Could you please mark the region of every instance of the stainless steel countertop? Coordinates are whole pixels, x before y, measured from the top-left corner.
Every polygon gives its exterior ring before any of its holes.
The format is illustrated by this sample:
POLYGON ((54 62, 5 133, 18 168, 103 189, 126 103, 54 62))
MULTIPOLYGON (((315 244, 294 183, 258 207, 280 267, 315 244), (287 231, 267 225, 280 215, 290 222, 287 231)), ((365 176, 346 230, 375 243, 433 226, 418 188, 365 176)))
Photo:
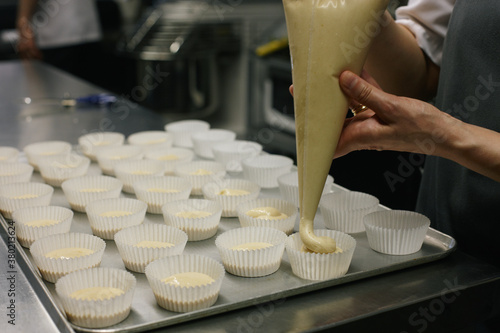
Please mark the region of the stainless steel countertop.
MULTIPOLYGON (((332 330, 336 332, 361 332, 370 330, 377 332, 450 332, 500 313, 500 269, 484 263, 457 251, 446 258, 431 263, 281 300, 229 312, 163 329, 156 332, 292 332, 332 330)), ((166 122, 166 116, 153 113, 143 108, 121 101, 110 109, 91 107, 71 109, 23 105, 23 99, 28 96, 33 99, 61 97, 68 93, 76 97, 103 92, 99 88, 38 62, 27 63, 9 61, 0 63, 0 146, 13 146, 21 149, 29 143, 44 140, 60 139, 75 144, 79 135, 98 130, 110 130, 122 132, 126 135, 142 130, 161 129, 166 122), (44 115, 26 116, 30 112, 45 113, 44 115)), ((18 270, 16 282, 16 327, 9 325, 7 315, 2 315, 0 326, 2 332, 26 332, 31 331, 58 332, 58 323, 53 323, 33 289, 23 277, 22 271, 18 270)), ((1 246, 0 289, 2 294, 0 305, 5 310, 9 286, 7 262, 7 248, 1 246)))

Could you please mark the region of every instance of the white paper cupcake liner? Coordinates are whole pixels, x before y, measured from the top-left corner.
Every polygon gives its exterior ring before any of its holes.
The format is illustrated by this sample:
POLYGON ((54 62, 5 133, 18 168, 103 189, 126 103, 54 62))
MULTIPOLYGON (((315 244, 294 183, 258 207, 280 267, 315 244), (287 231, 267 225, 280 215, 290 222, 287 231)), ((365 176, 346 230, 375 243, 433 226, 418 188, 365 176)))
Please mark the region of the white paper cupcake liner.
POLYGON ((221 217, 222 211, 222 207, 220 203, 214 201, 201 199, 189 199, 169 203, 163 206, 162 209, 164 220, 166 224, 184 231, 188 236, 188 241, 198 241, 207 239, 213 237, 217 232, 221 217), (209 216, 196 218, 187 218, 178 216, 175 214, 182 212, 198 212, 198 211, 211 213, 209 216))
MULTIPOLYGON (((291 172, 278 177, 278 183, 280 191, 281 196, 286 200, 295 203, 298 208, 300 205, 299 199, 298 178, 298 172, 291 172)), ((324 195, 330 192, 334 181, 333 177, 328 174, 322 194, 324 195)))
POLYGON ((291 264, 293 273, 298 277, 309 280, 326 280, 340 277, 346 274, 349 268, 356 245, 356 240, 349 235, 338 231, 322 229, 317 229, 314 231, 316 236, 325 236, 333 238, 336 242, 338 247, 343 251, 340 253, 327 253, 329 254, 303 252, 301 251, 303 244, 298 233, 289 236, 286 242, 286 251, 291 264))
POLYGON ((273 273, 279 269, 284 250, 287 237, 285 233, 274 228, 260 227, 247 227, 230 230, 220 235, 216 239, 215 243, 223 262, 226 271, 234 275, 245 277, 256 277, 265 276, 273 273), (253 250, 234 250, 233 246, 257 242, 272 243, 271 247, 253 250))
POLYGON ((240 179, 231 179, 227 180, 221 180, 218 182, 209 183, 204 185, 202 189, 203 194, 206 199, 215 201, 221 204, 222 208, 222 217, 237 217, 238 213, 237 209, 238 205, 244 202, 256 199, 260 193, 260 186, 253 182, 240 179), (243 190, 249 192, 248 194, 238 195, 221 195, 220 192, 226 189, 235 190, 243 190))
POLYGON ((87 134, 83 135, 78 138, 78 142, 81 150, 85 156, 89 157, 92 161, 96 161, 96 155, 99 150, 104 147, 114 146, 118 146, 123 145, 125 140, 125 136, 121 133, 115 132, 94 132, 87 134))
POLYGON ((213 154, 216 161, 226 166, 226 170, 229 172, 242 172, 242 167, 241 162, 246 159, 255 157, 259 155, 262 151, 262 145, 255 142, 242 140, 238 140, 230 142, 217 144, 212 147, 213 154))
POLYGON ((19 150, 13 147, 1 146, 0 149, 0 162, 18 162, 19 154, 19 150))
POLYGON ((132 161, 126 161, 115 164, 114 170, 116 178, 120 179, 123 183, 123 191, 128 193, 135 194, 133 184, 139 181, 156 176, 163 176, 165 171, 165 167, 163 163, 159 161, 153 160, 136 160, 132 161))
POLYGON ((50 185, 56 187, 60 187, 65 180, 84 176, 87 174, 90 164, 90 159, 73 153, 71 153, 64 156, 50 157, 40 159, 38 163, 40 173, 45 182, 50 185))
POLYGON ((122 182, 115 178, 107 176, 85 176, 82 177, 71 179, 64 182, 61 185, 63 192, 72 209, 79 212, 84 212, 87 205, 93 201, 119 197, 123 186, 122 182))
POLYGON ((141 160, 144 155, 141 148, 136 146, 126 145, 122 145, 120 146, 106 147, 100 148, 96 154, 96 158, 99 166, 103 173, 107 175, 114 176, 114 166, 119 163, 125 161, 141 160))
POLYGON ((14 183, 29 182, 32 176, 34 170, 33 166, 26 163, 12 162, 0 162, 0 185, 14 183))
POLYGON ((202 188, 205 184, 213 182, 218 181, 224 177, 226 173, 225 168, 222 164, 216 162, 208 161, 196 161, 176 166, 174 172, 175 175, 181 177, 186 178, 193 186, 191 194, 194 195, 203 195, 202 188), (199 170, 204 170, 210 172, 210 174, 203 175, 201 174, 194 174, 199 170))
POLYGON ((100 265, 101 261, 106 245, 104 241, 98 237, 92 235, 80 233, 62 233, 48 236, 37 240, 31 245, 30 250, 32 257, 42 276, 45 280, 54 283, 61 277, 69 273, 77 270, 96 267, 100 265), (52 251, 65 248, 85 248, 94 251, 88 255, 72 258, 52 258, 46 257, 46 254, 52 251))
POLYGON ((378 209, 379 201, 377 198, 369 194, 355 191, 336 191, 322 196, 319 206, 326 228, 341 231, 347 233, 356 233, 365 231, 363 220, 365 215, 375 211, 378 209))
POLYGON ((175 168, 176 166, 187 163, 192 161, 194 157, 194 152, 188 149, 182 148, 177 148, 173 148, 163 149, 150 151, 145 154, 145 158, 148 159, 157 160, 163 162, 165 166, 165 174, 167 175, 174 174, 175 168))
POLYGON ((147 265, 155 260, 166 257, 176 255, 181 255, 188 240, 186 233, 176 228, 165 225, 153 224, 144 224, 127 228, 120 231, 115 235, 114 239, 121 257, 127 269, 144 274, 147 265), (166 242, 174 245, 166 248, 138 247, 134 245, 142 241, 149 241, 166 242))
POLYGON ((374 212, 369 214, 364 217, 364 222, 368 240, 370 247, 374 250, 381 253, 393 255, 405 255, 414 253, 420 250, 430 225, 430 220, 425 216, 416 212, 399 210, 389 210, 374 212))
POLYGON ((41 142, 30 144, 24 147, 23 151, 25 152, 29 164, 33 166, 36 171, 38 171, 38 163, 40 159, 46 157, 50 156, 67 155, 71 150, 71 144, 67 142, 61 141, 45 141, 41 142))
POLYGON ((281 199, 273 198, 264 198, 262 199, 258 199, 242 203, 237 208, 240 225, 243 227, 255 226, 256 227, 267 227, 276 229, 281 231, 288 235, 293 233, 294 228, 298 213, 297 207, 292 203, 281 199), (287 216, 286 218, 278 219, 272 219, 256 218, 248 215, 247 212, 253 209, 263 207, 271 207, 276 209, 287 216))
POLYGON ((131 307, 136 286, 136 278, 130 273, 120 269, 103 267, 82 270, 71 273, 58 280, 55 286, 57 294, 61 302, 68 319, 74 324, 82 327, 91 328, 100 328, 114 325, 124 320, 129 314, 131 307), (81 300, 71 297, 71 294, 76 291, 94 287, 110 287, 122 290, 124 293, 115 297, 104 300, 81 300))
POLYGON ((217 144, 229 142, 234 141, 236 137, 236 133, 232 131, 221 129, 211 129, 208 131, 194 133, 191 138, 193 142, 194 152, 199 156, 203 158, 209 159, 213 159, 214 155, 212 149, 217 144))
POLYGON ((29 248, 35 240, 54 234, 69 233, 73 217, 73 212, 69 209, 63 207, 53 206, 38 206, 36 207, 27 207, 16 210, 12 215, 13 219, 16 224, 16 235, 19 242, 23 247, 29 248), (30 222, 44 220, 53 221, 48 225, 39 226, 35 225, 30 225, 30 222))
POLYGON ((193 148, 193 143, 191 139, 192 134, 207 131, 210 129, 210 124, 204 121, 198 120, 184 120, 180 121, 172 122, 165 126, 165 130, 170 133, 174 134, 174 146, 186 148, 193 148))
POLYGON ((162 214, 162 206, 169 202, 188 199, 192 189, 191 183, 185 178, 170 176, 156 176, 133 183, 134 191, 138 199, 147 203, 148 207, 147 212, 154 214, 162 214), (176 192, 160 192, 163 191, 169 191, 169 189, 176 192))
POLYGON ((128 144, 140 147, 144 153, 149 151, 153 151, 159 149, 164 149, 172 147, 174 139, 174 135, 172 133, 168 133, 164 131, 145 131, 132 134, 127 138, 128 144))
POLYGON ((112 240, 117 232, 123 229, 141 224, 144 220, 147 208, 147 204, 140 200, 125 198, 113 198, 104 200, 94 201, 87 205, 86 211, 93 234, 102 238, 112 240), (126 212, 131 214, 116 217, 102 216, 101 215, 108 212, 126 212))
POLYGON ((41 183, 25 182, 23 183, 13 183, 0 186, 0 212, 8 219, 12 219, 12 213, 16 210, 24 207, 41 206, 49 206, 54 190, 51 186, 41 183))
POLYGON ((165 309, 175 312, 188 312, 210 307, 216 302, 225 273, 224 267, 217 261, 208 257, 192 254, 194 255, 183 255, 175 256, 159 259, 149 264, 146 268, 145 274, 156 298, 158 304, 165 309), (174 286, 161 281, 170 276, 184 272, 197 272, 205 274, 216 280, 207 285, 188 287, 184 287, 174 286))
POLYGON ((277 155, 262 155, 254 158, 250 158, 242 161, 243 172, 244 178, 256 183, 263 188, 273 188, 279 186, 277 180, 281 175, 289 173, 293 165, 293 160, 285 156, 277 155))

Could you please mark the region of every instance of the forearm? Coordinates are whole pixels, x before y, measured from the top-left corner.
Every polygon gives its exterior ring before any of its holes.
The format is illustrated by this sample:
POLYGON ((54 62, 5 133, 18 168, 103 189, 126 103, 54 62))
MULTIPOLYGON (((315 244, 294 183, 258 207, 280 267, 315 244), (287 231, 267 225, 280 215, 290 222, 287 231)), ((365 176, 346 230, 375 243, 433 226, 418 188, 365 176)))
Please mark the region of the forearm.
POLYGON ((420 48, 413 34, 406 28, 396 23, 386 10, 384 20, 384 25, 379 35, 374 38, 365 66, 365 68, 375 79, 384 91, 397 95, 427 100, 435 94, 439 73, 439 67, 433 63, 420 48))
POLYGON ((447 120, 450 124, 446 128, 445 134, 440 137, 434 134, 434 141, 437 142, 435 155, 443 157, 454 161, 469 169, 500 182, 500 133, 481 127, 465 123, 454 118, 447 120))
POLYGON ((22 37, 28 37, 24 35, 31 32, 30 21, 35 11, 38 0, 19 0, 18 5, 17 15, 16 26, 22 37))

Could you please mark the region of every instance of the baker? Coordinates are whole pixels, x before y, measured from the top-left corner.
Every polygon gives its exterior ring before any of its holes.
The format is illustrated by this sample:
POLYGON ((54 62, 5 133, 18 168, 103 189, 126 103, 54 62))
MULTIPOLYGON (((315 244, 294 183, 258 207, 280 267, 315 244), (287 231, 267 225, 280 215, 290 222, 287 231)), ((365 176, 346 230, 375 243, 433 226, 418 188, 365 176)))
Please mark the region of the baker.
POLYGON ((338 145, 335 158, 356 150, 372 149, 414 152, 427 155, 416 209, 431 219, 431 226, 456 238, 460 250, 500 266, 496 243, 500 228, 497 209, 500 199, 500 35, 498 28, 500 21, 500 2, 456 0, 410 0, 408 5, 397 9, 397 22, 385 14, 390 23, 385 25, 373 42, 365 66, 364 80, 350 72, 342 72, 339 84, 350 99, 352 106, 365 105, 368 109, 347 120, 338 145), (434 96, 436 100, 434 106, 423 101, 434 96))

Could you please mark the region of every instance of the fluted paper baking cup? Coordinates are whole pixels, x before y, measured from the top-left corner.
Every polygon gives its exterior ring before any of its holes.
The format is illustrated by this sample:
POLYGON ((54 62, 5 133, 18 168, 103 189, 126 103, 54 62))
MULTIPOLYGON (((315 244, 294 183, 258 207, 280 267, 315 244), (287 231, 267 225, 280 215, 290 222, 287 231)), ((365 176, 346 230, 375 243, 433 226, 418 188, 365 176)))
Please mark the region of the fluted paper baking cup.
POLYGON ((365 231, 363 220, 365 215, 375 211, 378 209, 379 201, 376 197, 366 193, 353 191, 336 191, 322 196, 319 206, 325 225, 329 229, 337 230, 348 233, 356 233, 365 231))
POLYGON ((212 149, 216 145, 222 143, 234 141, 236 137, 236 133, 232 131, 228 130, 220 129, 212 129, 202 132, 194 133, 191 138, 193 142, 194 152, 199 156, 203 158, 209 159, 213 159, 214 155, 212 149))
POLYGON ((134 145, 140 147, 144 153, 149 151, 153 151, 159 149, 164 149, 172 147, 174 139, 174 135, 165 131, 142 131, 130 135, 127 140, 130 145, 134 145))
POLYGON ((185 232, 188 236, 188 241, 195 241, 204 240, 213 237, 217 232, 221 217, 222 211, 222 207, 220 203, 214 201, 201 199, 188 199, 165 204, 162 208, 164 222, 168 225, 175 227, 185 232), (210 215, 198 217, 195 215, 188 217, 184 217, 177 214, 183 213, 190 213, 194 214, 199 212, 206 213, 210 215))
POLYGON ((124 320, 129 314, 131 307, 136 286, 136 278, 130 273, 120 269, 100 267, 82 270, 71 273, 58 280, 55 286, 56 292, 61 302, 68 319, 74 324, 82 327, 91 328, 100 328, 114 325, 124 320), (78 299, 71 296, 73 293, 88 288, 116 288, 124 292, 119 295, 109 298, 101 300, 95 299, 78 299))
POLYGON ((16 210, 24 207, 41 206, 49 206, 54 191, 53 187, 46 184, 30 182, 24 182, 22 183, 13 183, 0 186, 0 212, 8 219, 12 219, 12 213, 16 210))
POLYGON ((165 167, 165 174, 167 175, 174 174, 175 168, 176 166, 187 163, 192 161, 194 157, 194 152, 191 150, 183 148, 174 148, 163 149, 150 151, 145 154, 146 159, 158 160, 164 163, 165 167))
POLYGON ((197 310, 207 308, 214 304, 218 297, 225 271, 223 265, 211 258, 199 255, 192 254, 190 255, 180 255, 159 259, 149 264, 146 268, 145 274, 156 298, 158 304, 165 309, 175 312, 188 312, 197 310), (185 287, 181 286, 177 286, 165 283, 162 280, 175 274, 189 272, 196 272, 208 275, 215 281, 205 285, 185 287))
POLYGON ((205 198, 220 203, 222 207, 222 217, 237 217, 238 213, 237 209, 238 205, 244 202, 256 199, 259 195, 260 191, 260 186, 253 182, 247 180, 237 179, 227 179, 216 182, 205 184, 202 189, 203 194, 205 198), (246 192, 245 194, 229 195, 222 194, 229 190, 241 190, 246 192))
POLYGON ((92 235, 80 233, 65 233, 52 235, 38 239, 31 245, 30 250, 32 257, 42 276, 45 280, 54 283, 61 277, 71 272, 82 269, 91 268, 99 266, 106 246, 106 243, 100 238, 92 235), (91 250, 92 252, 83 256, 68 258, 50 258, 45 255, 53 251, 68 248, 81 248, 91 250))
POLYGON ((420 250, 424 241, 427 232, 430 225, 430 220, 425 216, 416 212, 400 210, 376 211, 363 217, 368 240, 370 247, 374 250, 385 254, 398 255, 405 255, 414 253, 420 250))
POLYGON ((317 229, 314 231, 316 236, 326 236, 334 239, 342 252, 330 253, 320 253, 302 252, 303 243, 298 232, 288 237, 285 248, 294 274, 301 278, 309 280, 326 280, 340 277, 346 274, 349 268, 356 245, 356 240, 351 236, 345 233, 339 231, 322 229, 317 229))
POLYGON ((113 198, 98 201, 94 201, 87 205, 86 211, 93 234, 104 239, 113 239, 115 234, 122 229, 138 225, 143 223, 147 208, 147 204, 140 200, 127 198, 113 198))
POLYGON ((191 183, 186 178, 171 176, 157 176, 138 181, 133 184, 134 191, 138 199, 147 203, 148 207, 147 212, 154 214, 162 214, 162 206, 169 202, 188 199, 192 189, 191 183))
POLYGON ((126 267, 130 270, 141 273, 144 273, 147 265, 153 261, 162 258, 175 255, 180 255, 184 249, 188 239, 186 233, 179 229, 165 225, 155 224, 143 224, 138 226, 126 228, 116 233, 114 239, 121 257, 126 267), (171 244, 167 247, 153 247, 156 243, 149 246, 136 246, 141 242, 157 242, 171 244))
POLYGON ((46 157, 50 156, 67 155, 71 150, 71 144, 67 142, 63 141, 42 141, 25 146, 23 150, 26 155, 29 164, 33 166, 36 171, 38 171, 38 163, 40 159, 46 157))
POLYGON ((223 262, 226 271, 234 275, 245 277, 256 277, 265 276, 273 273, 279 269, 284 250, 287 237, 285 233, 274 228, 262 227, 248 227, 244 228, 238 228, 225 232, 217 237, 215 243, 223 262), (266 243, 272 245, 267 247, 253 250, 238 250, 232 249, 236 246, 249 243, 266 243))
POLYGON ((4 146, 0 146, 0 162, 17 162, 18 160, 19 154, 19 150, 13 147, 4 146))
POLYGON ((156 176, 160 176, 164 175, 165 167, 163 163, 159 161, 153 160, 135 160, 133 161, 125 161, 115 164, 114 170, 116 178, 120 179, 123 183, 123 191, 125 192, 135 194, 133 184, 139 181, 156 176))
POLYGON ((192 134, 207 131, 210 129, 210 124, 204 121, 198 120, 183 120, 169 123, 163 128, 168 132, 174 134, 174 146, 186 148, 193 148, 193 143, 191 139, 192 134))
POLYGON ((87 174, 90 164, 90 159, 86 157, 81 156, 74 153, 72 153, 65 155, 52 157, 40 158, 38 164, 40 173, 45 182, 50 185, 56 187, 60 187, 63 182, 69 179, 85 176, 87 174))
POLYGON ((215 161, 216 161, 226 166, 226 170, 229 172, 241 172, 242 170, 241 162, 246 159, 255 157, 259 155, 262 151, 262 145, 255 142, 242 140, 238 140, 230 142, 215 144, 212 149, 214 155, 215 161))
POLYGON ((114 166, 119 163, 124 161, 135 160, 141 160, 144 155, 141 148, 136 146, 126 145, 120 145, 122 146, 104 147, 100 148, 97 152, 96 157, 98 164, 103 173, 107 175, 114 176, 114 166))
POLYGON ((14 162, 0 162, 0 185, 8 184, 10 183, 14 183, 29 182, 32 176, 34 168, 30 165, 26 163, 14 162))
POLYGON ((87 205, 93 201, 119 197, 123 186, 122 182, 115 178, 108 176, 85 176, 64 181, 61 185, 64 194, 72 209, 79 212, 84 212, 87 205))
MULTIPOLYGON (((280 191, 281 196, 286 200, 295 203, 298 208, 300 205, 299 199, 298 178, 298 172, 291 172, 278 177, 278 183, 280 191)), ((330 175, 328 175, 324 186, 322 194, 324 195, 331 192, 332 185, 334 181, 333 177, 330 175)))
POLYGON ((16 235, 19 242, 23 247, 29 248, 35 240, 54 234, 69 233, 73 217, 73 212, 69 209, 57 206, 38 206, 36 207, 27 207, 16 210, 12 215, 13 219, 16 224, 16 235))
POLYGON ((263 227, 270 227, 281 231, 289 235, 293 232, 298 213, 297 206, 290 202, 276 198, 263 198, 242 203, 237 208, 239 221, 242 227, 256 226, 263 227), (258 208, 274 208, 280 213, 285 215, 284 217, 278 218, 272 216, 268 217, 253 217, 247 214, 251 210, 258 208))
POLYGON ((293 165, 293 160, 285 156, 277 155, 263 155, 247 159, 242 161, 243 173, 245 179, 251 180, 263 188, 273 188, 279 186, 277 179, 282 175, 290 172, 293 165))
POLYGON ((123 145, 125 140, 125 136, 121 133, 115 132, 94 132, 87 134, 83 135, 78 138, 78 142, 82 152, 93 161, 96 161, 96 155, 99 150, 104 147, 113 146, 118 146, 123 145))
POLYGON ((212 182, 217 181, 223 178, 226 174, 225 167, 221 164, 216 162, 210 161, 196 161, 176 166, 174 172, 175 175, 181 177, 186 178, 193 186, 191 194, 194 195, 203 195, 202 188, 205 184, 212 182))

